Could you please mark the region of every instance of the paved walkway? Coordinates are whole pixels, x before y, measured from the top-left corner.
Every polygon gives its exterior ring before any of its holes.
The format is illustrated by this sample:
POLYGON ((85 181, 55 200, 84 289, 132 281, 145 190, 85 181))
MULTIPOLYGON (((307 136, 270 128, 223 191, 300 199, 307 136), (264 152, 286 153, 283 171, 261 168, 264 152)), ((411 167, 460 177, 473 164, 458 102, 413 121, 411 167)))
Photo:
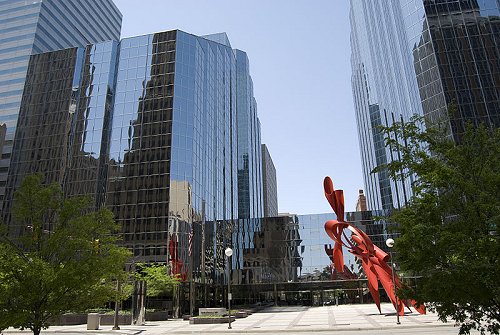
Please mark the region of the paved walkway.
MULTIPOLYGON (((179 334, 235 333, 253 333, 314 332, 358 330, 389 330, 419 328, 453 327, 453 323, 443 323, 439 321, 436 314, 430 313, 426 315, 421 315, 417 313, 409 313, 400 318, 401 324, 396 325, 396 316, 391 304, 382 304, 382 314, 378 313, 376 306, 371 304, 363 305, 349 305, 314 307, 272 307, 243 319, 238 319, 232 322, 232 329, 228 331, 228 324, 194 325, 182 320, 172 320, 160 322, 149 322, 144 326, 121 326, 121 331, 111 331, 112 326, 103 326, 97 331, 86 331, 86 325, 70 326, 55 326, 49 328, 48 333, 107 333, 130 335, 142 334, 146 335, 179 334)), ((3 332, 7 334, 20 332, 11 328, 3 332)))

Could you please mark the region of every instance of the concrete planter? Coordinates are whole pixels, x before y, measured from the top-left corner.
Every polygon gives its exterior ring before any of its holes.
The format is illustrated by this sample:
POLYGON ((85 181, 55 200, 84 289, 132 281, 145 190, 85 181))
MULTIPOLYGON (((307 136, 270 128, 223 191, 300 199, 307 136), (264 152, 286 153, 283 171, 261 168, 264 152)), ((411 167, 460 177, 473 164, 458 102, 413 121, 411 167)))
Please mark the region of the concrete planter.
MULTIPOLYGON (((103 325, 114 325, 114 315, 107 314, 105 315, 101 315, 101 319, 100 324, 103 325)), ((118 320, 119 325, 130 325, 132 321, 132 319, 131 314, 127 314, 123 315, 119 315, 118 320)))
POLYGON ((87 314, 85 313, 80 313, 76 314, 64 314, 48 321, 51 326, 78 325, 81 324, 86 324, 87 322, 87 314))
POLYGON ((234 313, 235 318, 244 318, 248 317, 248 316, 247 312, 243 311, 239 311, 239 312, 234 313))
MULTIPOLYGON (((168 312, 164 311, 157 311, 155 312, 146 312, 146 316, 145 317, 146 321, 164 321, 168 320, 168 312)), ((132 318, 131 314, 126 314, 122 315, 119 315, 119 324, 122 325, 130 325, 132 322, 132 318)), ((101 325, 113 325, 114 323, 114 315, 101 315, 101 325)))
MULTIPOLYGON (((227 317, 214 317, 206 318, 192 317, 188 320, 190 324, 212 324, 229 323, 229 318, 227 317)), ((235 317, 231 315, 231 322, 235 322, 235 317)))
MULTIPOLYGON (((76 313, 74 314, 64 314, 49 321, 50 326, 63 326, 72 325, 87 324, 87 313, 76 313)), ((164 321, 168 320, 168 311, 157 311, 155 312, 146 312, 146 321, 164 321)), ((100 325, 114 325, 114 314, 100 314, 100 325)), ((118 321, 120 325, 130 325, 132 320, 130 314, 120 314, 118 321)))
POLYGON ((166 311, 156 311, 154 312, 146 312, 146 321, 164 321, 168 320, 168 312, 166 311))

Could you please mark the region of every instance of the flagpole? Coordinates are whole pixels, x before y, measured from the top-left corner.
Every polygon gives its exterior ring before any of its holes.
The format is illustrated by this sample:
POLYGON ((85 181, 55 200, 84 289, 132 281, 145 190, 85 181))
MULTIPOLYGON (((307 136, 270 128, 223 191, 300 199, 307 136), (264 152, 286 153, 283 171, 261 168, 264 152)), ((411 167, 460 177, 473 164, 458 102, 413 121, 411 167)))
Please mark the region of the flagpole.
POLYGON ((190 311, 190 316, 193 316, 194 310, 194 293, 193 272, 193 259, 192 244, 194 235, 193 222, 191 225, 191 230, 189 234, 188 246, 189 258, 190 267, 189 268, 189 279, 190 277, 189 286, 189 291, 190 311))

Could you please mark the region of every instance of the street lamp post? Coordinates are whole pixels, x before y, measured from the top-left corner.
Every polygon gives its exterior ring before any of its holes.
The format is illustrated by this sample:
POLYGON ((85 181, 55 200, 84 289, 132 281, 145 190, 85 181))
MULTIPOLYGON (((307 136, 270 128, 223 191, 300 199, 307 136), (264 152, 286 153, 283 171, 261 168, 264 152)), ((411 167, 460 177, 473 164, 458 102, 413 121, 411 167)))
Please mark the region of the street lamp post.
POLYGON ((392 274, 393 285, 395 300, 395 305, 397 320, 397 324, 400 324, 399 314, 398 307, 398 298, 396 292, 395 270, 395 266, 393 256, 392 249, 394 245, 394 239, 390 238, 386 240, 386 244, 389 248, 390 256, 391 260, 392 274))
POLYGON ((227 261, 227 276, 228 292, 227 296, 228 304, 228 312, 229 322, 228 329, 232 329, 231 324, 231 298, 232 300, 230 285, 230 280, 231 282, 230 275, 231 266, 230 263, 230 258, 233 254, 233 250, 229 247, 225 249, 225 253, 227 261))

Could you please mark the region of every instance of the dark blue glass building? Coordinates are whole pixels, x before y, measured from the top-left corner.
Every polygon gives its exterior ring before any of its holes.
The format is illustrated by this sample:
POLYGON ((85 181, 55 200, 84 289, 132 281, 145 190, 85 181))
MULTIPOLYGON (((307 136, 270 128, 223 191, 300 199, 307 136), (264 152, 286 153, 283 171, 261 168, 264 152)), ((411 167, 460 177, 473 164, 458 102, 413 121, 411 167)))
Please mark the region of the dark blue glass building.
POLYGON ((397 121, 408 121, 412 114, 424 115, 428 127, 440 122, 446 124, 453 139, 459 142, 466 122, 476 124, 482 123, 493 128, 500 127, 500 39, 500 3, 495 0, 427 0, 363 1, 351 0, 351 46, 352 84, 368 209, 388 210, 404 206, 413 193, 411 187, 415 175, 397 183, 389 179, 386 171, 370 174, 375 167, 399 159, 399 153, 384 146, 383 137, 377 125, 389 125, 397 121), (448 114, 448 108, 452 103, 458 107, 452 114, 448 114))
POLYGON ((31 54, 46 52, 110 40, 119 40, 121 27, 122 16, 112 0, 77 0, 73 1, 55 0, 2 0, 0 4, 0 124, 6 128, 5 134, 0 137, 2 151, 0 161, 0 203, 3 201, 13 142, 27 70, 29 58, 31 54))

